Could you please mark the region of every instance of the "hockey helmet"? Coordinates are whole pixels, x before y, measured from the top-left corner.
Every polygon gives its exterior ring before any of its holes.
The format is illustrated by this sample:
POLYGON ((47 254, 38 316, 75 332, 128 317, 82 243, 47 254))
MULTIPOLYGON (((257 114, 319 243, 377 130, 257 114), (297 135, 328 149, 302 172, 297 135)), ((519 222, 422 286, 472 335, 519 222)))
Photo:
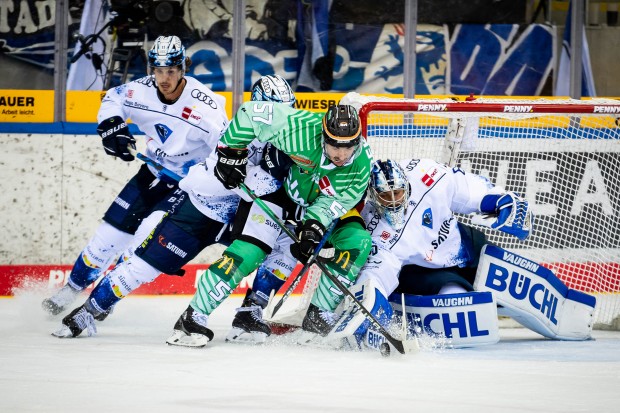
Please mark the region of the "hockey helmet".
POLYGON ((399 230, 405 225, 405 217, 410 191, 410 186, 406 175, 402 167, 394 161, 389 159, 385 161, 378 160, 374 162, 371 172, 369 190, 369 198, 371 202, 382 216, 394 229, 399 230))
POLYGON ((294 93, 288 82, 281 75, 266 75, 260 77, 254 84, 251 89, 251 101, 267 101, 285 103, 293 107, 296 100, 294 93))
POLYGON ((323 119, 323 142, 332 146, 350 148, 359 145, 361 138, 361 124, 356 110, 353 106, 347 105, 338 105, 329 107, 329 108, 323 119))
POLYGON ((181 66, 182 71, 185 72, 186 66, 186 55, 185 48, 178 36, 159 36, 155 41, 152 47, 148 53, 148 61, 149 67, 172 67, 181 66))

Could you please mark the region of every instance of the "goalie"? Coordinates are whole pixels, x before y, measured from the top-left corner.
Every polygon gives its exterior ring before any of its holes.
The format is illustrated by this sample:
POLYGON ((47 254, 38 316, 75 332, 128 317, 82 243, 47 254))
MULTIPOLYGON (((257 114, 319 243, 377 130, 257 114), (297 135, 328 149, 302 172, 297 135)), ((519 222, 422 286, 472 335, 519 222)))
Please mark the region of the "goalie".
MULTIPOLYGON (((429 333, 444 334, 454 347, 461 347, 496 343, 499 339, 497 324, 497 302, 509 309, 507 313, 526 326, 548 337, 566 339, 581 339, 589 337, 593 304, 588 295, 567 289, 549 270, 539 278, 548 280, 547 287, 533 302, 549 301, 548 296, 554 295, 583 308, 575 312, 565 305, 565 314, 555 310, 556 320, 565 317, 571 319, 563 325, 573 325, 571 332, 549 329, 542 316, 546 312, 510 300, 510 288, 498 288, 507 285, 505 266, 487 262, 501 255, 498 247, 483 245, 487 242, 483 233, 458 222, 454 213, 477 214, 472 221, 525 240, 532 230, 532 215, 527 201, 515 193, 493 185, 488 179, 426 159, 413 159, 397 163, 390 160, 374 162, 366 205, 362 213, 373 240, 372 251, 352 291, 380 321, 388 323, 394 309, 406 312, 408 320, 429 333), (486 252, 487 248, 494 248, 490 257, 486 252), (474 285, 480 285, 481 292, 474 291, 474 285)), ((363 345, 377 349, 385 340, 380 334, 368 328, 369 322, 351 306, 345 310, 330 334, 330 341, 345 338, 355 347, 363 345)), ((534 280, 538 274, 527 274, 534 280)))

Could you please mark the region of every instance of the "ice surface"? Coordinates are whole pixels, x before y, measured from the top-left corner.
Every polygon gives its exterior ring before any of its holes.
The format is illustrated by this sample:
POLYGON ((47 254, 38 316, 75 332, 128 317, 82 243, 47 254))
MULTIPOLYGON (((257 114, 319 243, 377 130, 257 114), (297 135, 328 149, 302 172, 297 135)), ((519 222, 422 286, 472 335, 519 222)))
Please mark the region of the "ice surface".
POLYGON ((43 315, 39 305, 45 294, 40 291, 21 291, 13 298, 0 298, 0 412, 108 412, 319 412, 620 412, 620 332, 594 331, 595 340, 584 342, 558 342, 545 339, 525 329, 502 329, 500 344, 472 349, 424 349, 420 354, 385 358, 374 352, 341 352, 296 346, 285 338, 272 339, 264 347, 224 343, 235 309, 241 302, 241 297, 231 297, 211 316, 209 324, 216 334, 214 341, 202 349, 171 347, 164 344, 176 319, 189 303, 189 296, 127 297, 105 322, 99 324, 97 337, 60 340, 50 335, 60 324, 60 316, 53 318, 43 315))

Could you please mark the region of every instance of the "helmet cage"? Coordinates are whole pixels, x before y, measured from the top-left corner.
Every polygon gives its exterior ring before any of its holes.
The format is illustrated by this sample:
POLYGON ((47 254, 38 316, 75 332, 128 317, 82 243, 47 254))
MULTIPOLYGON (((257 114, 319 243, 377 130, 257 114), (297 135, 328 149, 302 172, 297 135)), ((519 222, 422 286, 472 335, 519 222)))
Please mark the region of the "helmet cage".
POLYGON ((265 75, 257 80, 252 87, 251 92, 251 101, 267 101, 281 103, 285 103, 294 108, 294 106, 296 99, 294 92, 287 81, 279 75, 265 75))
POLYGON ((148 63, 149 67, 175 67, 180 66, 183 72, 185 72, 186 66, 185 62, 186 58, 185 48, 182 44, 180 39, 176 36, 159 36, 155 41, 152 47, 148 53, 148 63))
POLYGON ((369 189, 369 199, 379 213, 388 223, 392 227, 397 230, 401 229, 404 225, 410 190, 409 183, 403 168, 397 163, 389 159, 385 161, 378 160, 374 164, 371 173, 369 189), (402 196, 395 200, 395 191, 402 190, 402 196))

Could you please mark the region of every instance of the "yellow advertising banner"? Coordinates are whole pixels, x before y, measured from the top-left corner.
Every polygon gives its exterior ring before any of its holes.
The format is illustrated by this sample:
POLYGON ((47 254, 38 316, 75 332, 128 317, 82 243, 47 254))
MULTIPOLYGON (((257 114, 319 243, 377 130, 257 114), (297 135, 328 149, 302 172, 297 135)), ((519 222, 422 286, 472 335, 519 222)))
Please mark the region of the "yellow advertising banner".
MULTIPOLYGON (((66 112, 66 122, 84 122, 97 123, 97 114, 101 101, 106 91, 67 91, 66 112)), ((326 112, 329 106, 337 104, 340 99, 344 96, 344 93, 296 93, 297 101, 295 107, 300 109, 304 109, 315 112, 326 112)), ((229 120, 233 116, 232 109, 232 92, 217 92, 226 99, 226 109, 229 120)), ((251 98, 251 94, 247 91, 244 95, 244 100, 247 101, 251 98)))
POLYGON ((28 123, 39 122, 54 122, 54 90, 0 90, 0 122, 24 122, 28 123))
MULTIPOLYGON (((54 90, 0 90, 0 122, 54 122, 54 90)), ((105 91, 66 91, 66 121, 78 123, 96 123, 98 111, 105 91)), ((296 93, 297 101, 295 107, 315 112, 325 112, 329 106, 337 104, 345 93, 303 93, 296 93)), ((229 119, 233 117, 232 108, 232 92, 217 92, 226 99, 226 108, 229 119)), ((251 95, 245 91, 244 96, 245 101, 249 100, 251 95)))
POLYGON ((105 91, 66 91, 66 122, 78 122, 97 123, 97 116, 101 103, 102 98, 105 96, 105 91))

